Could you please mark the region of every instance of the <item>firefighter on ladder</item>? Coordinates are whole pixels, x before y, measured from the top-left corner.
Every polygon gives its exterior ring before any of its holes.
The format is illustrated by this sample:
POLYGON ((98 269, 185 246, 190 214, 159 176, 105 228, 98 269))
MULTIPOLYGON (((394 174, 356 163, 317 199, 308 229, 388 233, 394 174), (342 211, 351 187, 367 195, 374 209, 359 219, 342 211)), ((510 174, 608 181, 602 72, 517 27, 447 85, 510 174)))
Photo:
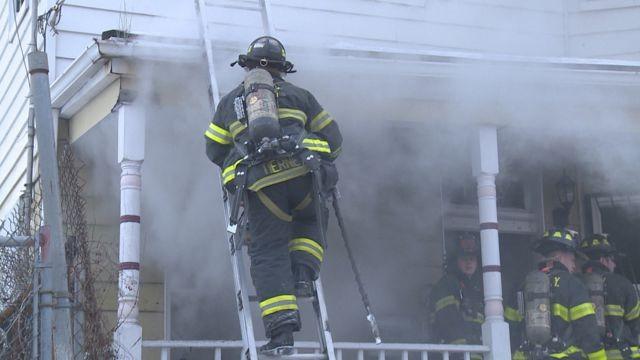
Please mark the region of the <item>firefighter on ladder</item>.
POLYGON ((589 260, 583 265, 582 270, 585 275, 584 279, 589 289, 592 300, 597 308, 601 309, 598 327, 602 328, 603 339, 608 359, 640 359, 637 343, 638 339, 638 328, 640 316, 640 304, 637 292, 631 282, 621 275, 614 273, 616 267, 615 256, 618 255, 614 245, 605 234, 594 234, 584 239, 579 249, 589 260))
POLYGON ((209 159, 222 169, 222 180, 227 190, 233 193, 237 187, 246 188, 244 204, 248 217, 249 244, 248 249, 251 260, 251 276, 259 299, 266 336, 271 340, 259 350, 262 354, 277 355, 292 353, 293 332, 299 331, 301 325, 296 296, 312 296, 314 280, 318 278, 325 249, 318 220, 325 227, 328 212, 322 203, 323 214, 317 214, 311 171, 319 171, 323 176, 323 186, 325 190, 334 186, 338 178, 333 162, 341 151, 342 138, 338 125, 311 93, 284 80, 284 75, 293 72, 293 64, 286 60, 285 50, 281 42, 273 37, 264 36, 252 41, 245 56, 241 54, 236 62, 248 72, 245 81, 221 99, 206 133, 206 153, 209 159), (252 118, 252 108, 258 112, 271 109, 275 112, 274 121, 261 123, 265 117, 252 118), (249 74, 268 74, 272 84, 248 83, 249 74), (266 91, 275 104, 270 104, 267 97, 261 98, 255 94, 266 91), (273 128, 277 136, 268 137, 264 126, 273 128))
MULTIPOLYGON (((481 344, 481 326, 484 320, 482 277, 479 267, 480 262, 479 258, 480 252, 478 238, 474 233, 464 232, 457 237, 451 263, 448 267, 449 271, 437 282, 432 291, 430 297, 432 328, 435 333, 435 340, 440 343, 459 344, 481 344)), ((474 354, 472 358, 481 358, 474 354)))
POLYGON ((550 229, 544 233, 543 237, 534 244, 534 251, 545 257, 539 264, 538 269, 528 274, 524 286, 524 316, 505 312, 505 318, 510 324, 516 351, 513 360, 572 359, 605 360, 606 355, 597 330, 595 311, 587 290, 578 277, 572 274, 576 269, 575 257, 577 245, 576 233, 566 229, 550 229))

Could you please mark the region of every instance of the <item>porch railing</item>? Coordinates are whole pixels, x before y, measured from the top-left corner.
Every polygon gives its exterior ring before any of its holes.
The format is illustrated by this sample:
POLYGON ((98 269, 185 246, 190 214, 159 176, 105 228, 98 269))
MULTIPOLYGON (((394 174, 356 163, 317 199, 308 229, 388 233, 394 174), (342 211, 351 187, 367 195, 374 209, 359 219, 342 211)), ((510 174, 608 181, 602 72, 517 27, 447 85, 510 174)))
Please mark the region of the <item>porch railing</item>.
MULTIPOLYGON (((380 344, 348 342, 335 342, 336 360, 351 359, 361 360, 375 358, 379 360, 385 360, 387 355, 406 360, 418 357, 422 360, 428 360, 430 355, 439 354, 443 360, 449 360, 451 354, 462 354, 465 360, 470 360, 473 353, 481 355, 490 351, 489 347, 481 345, 422 344, 404 343, 384 343, 380 344)), ((243 345, 242 341, 208 340, 146 340, 142 342, 143 348, 159 348, 162 352, 162 360, 169 359, 169 349, 186 348, 213 349, 214 360, 222 360, 222 350, 242 349, 243 345)), ((317 342, 302 341, 294 343, 297 355, 288 358, 311 359, 319 359, 320 346, 317 342)), ((259 347, 265 341, 256 343, 259 347)))

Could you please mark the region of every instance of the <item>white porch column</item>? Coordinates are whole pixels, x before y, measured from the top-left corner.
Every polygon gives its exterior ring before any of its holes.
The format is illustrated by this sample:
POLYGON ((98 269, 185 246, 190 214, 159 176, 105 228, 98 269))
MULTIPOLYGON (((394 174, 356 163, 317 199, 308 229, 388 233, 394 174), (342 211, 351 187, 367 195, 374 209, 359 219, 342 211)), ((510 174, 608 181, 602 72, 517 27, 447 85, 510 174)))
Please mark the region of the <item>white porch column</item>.
POLYGON ((499 173, 497 138, 497 131, 495 126, 480 126, 477 130, 472 150, 473 174, 477 181, 482 262, 485 311, 485 321, 482 327, 483 343, 491 348, 491 351, 486 359, 496 360, 511 359, 509 336, 509 329, 507 324, 504 320, 503 313, 500 260, 498 228, 495 177, 499 173))
POLYGON ((145 115, 143 106, 139 104, 123 103, 118 110, 118 160, 121 166, 121 190, 119 252, 119 267, 118 322, 119 326, 115 334, 116 347, 118 351, 118 359, 137 360, 142 358, 142 328, 138 320, 139 312, 138 306, 139 292, 140 250, 140 230, 141 168, 144 157, 145 131, 145 115))

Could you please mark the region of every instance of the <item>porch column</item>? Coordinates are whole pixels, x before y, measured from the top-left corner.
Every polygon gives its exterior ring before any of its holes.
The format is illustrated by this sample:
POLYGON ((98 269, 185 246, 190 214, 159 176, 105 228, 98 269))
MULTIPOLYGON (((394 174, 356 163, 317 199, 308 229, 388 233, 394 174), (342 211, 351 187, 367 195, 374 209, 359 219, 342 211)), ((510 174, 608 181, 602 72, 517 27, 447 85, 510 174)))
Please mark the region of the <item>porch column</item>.
POLYGON ((143 105, 125 102, 121 104, 118 110, 118 160, 121 166, 120 199, 119 271, 118 314, 118 327, 115 334, 116 349, 118 350, 118 359, 137 360, 142 359, 142 328, 139 322, 139 310, 138 306, 139 296, 140 250, 140 230, 141 168, 144 157, 145 131, 145 115, 143 105))
POLYGON ((481 126, 476 129, 472 151, 472 158, 473 174, 477 181, 482 262, 485 311, 485 321, 482 326, 483 343, 491 348, 491 351, 486 359, 511 359, 508 324, 504 321, 503 313, 500 260, 495 178, 499 171, 497 139, 497 131, 495 126, 481 126))

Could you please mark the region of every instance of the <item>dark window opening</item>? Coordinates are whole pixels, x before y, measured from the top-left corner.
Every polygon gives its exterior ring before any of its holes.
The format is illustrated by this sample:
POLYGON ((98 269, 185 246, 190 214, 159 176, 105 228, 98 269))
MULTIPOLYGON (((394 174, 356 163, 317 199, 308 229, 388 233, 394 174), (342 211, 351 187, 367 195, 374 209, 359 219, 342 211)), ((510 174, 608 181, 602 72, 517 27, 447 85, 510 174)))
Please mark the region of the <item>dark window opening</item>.
POLYGON ((601 208, 603 232, 608 234, 622 256, 618 257, 616 262, 617 264, 616 272, 622 274, 634 283, 638 283, 638 276, 640 273, 640 239, 637 237, 640 232, 640 212, 637 206, 616 206, 612 207, 601 208))

